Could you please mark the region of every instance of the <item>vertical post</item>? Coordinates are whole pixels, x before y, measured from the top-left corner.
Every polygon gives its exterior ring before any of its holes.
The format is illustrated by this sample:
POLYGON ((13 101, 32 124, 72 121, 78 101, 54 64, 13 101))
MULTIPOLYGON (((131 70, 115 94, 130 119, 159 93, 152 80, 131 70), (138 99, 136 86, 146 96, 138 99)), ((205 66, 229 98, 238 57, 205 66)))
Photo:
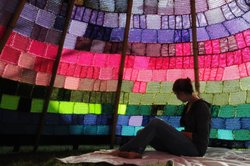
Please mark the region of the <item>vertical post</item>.
POLYGON ((53 66, 51 79, 50 82, 48 89, 48 91, 45 97, 45 100, 43 106, 42 112, 40 118, 39 124, 36 137, 35 143, 33 151, 36 151, 38 147, 41 135, 43 130, 45 117, 46 115, 49 103, 55 80, 57 71, 59 65, 60 59, 62 53, 64 42, 67 32, 70 21, 71 16, 73 9, 75 0, 69 0, 69 4, 68 6, 66 19, 63 31, 61 38, 59 42, 59 46, 55 61, 53 66))
POLYGON ((7 25, 7 29, 6 29, 2 38, 0 41, 0 55, 2 51, 11 33, 13 29, 16 25, 16 23, 24 7, 26 0, 20 0, 16 10, 15 11, 15 12, 11 18, 11 19, 7 25))
POLYGON ((200 94, 200 90, 199 75, 198 58, 198 48, 197 35, 196 18, 196 13, 195 0, 190 0, 191 8, 192 27, 192 40, 193 50, 194 66, 195 85, 195 89, 198 94, 199 97, 200 94))
POLYGON ((126 24, 124 34, 124 38, 122 46, 122 53, 120 63, 118 79, 118 83, 117 87, 115 100, 114 107, 114 111, 112 127, 111 140, 110 148, 113 148, 115 140, 116 125, 117 123, 118 110, 120 97, 122 82, 124 69, 125 61, 127 47, 128 39, 130 24, 132 9, 133 0, 128 0, 127 11, 126 20, 126 24))

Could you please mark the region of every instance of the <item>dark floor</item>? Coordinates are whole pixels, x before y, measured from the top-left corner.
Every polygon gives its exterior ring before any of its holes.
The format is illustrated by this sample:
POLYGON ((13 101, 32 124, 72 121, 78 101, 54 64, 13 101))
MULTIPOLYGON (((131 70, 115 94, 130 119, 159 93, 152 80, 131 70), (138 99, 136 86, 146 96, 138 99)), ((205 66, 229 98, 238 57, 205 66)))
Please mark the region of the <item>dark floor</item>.
POLYGON ((38 152, 33 152, 33 147, 31 146, 24 146, 20 148, 19 152, 12 152, 13 148, 14 147, 0 147, 0 166, 62 166, 69 165, 80 166, 78 165, 94 166, 98 165, 99 166, 108 166, 111 164, 104 163, 94 164, 88 163, 90 164, 64 164, 57 160, 56 158, 61 158, 74 155, 80 155, 86 153, 91 152, 102 149, 107 149, 110 147, 107 145, 100 145, 96 146, 92 145, 82 145, 84 146, 80 146, 77 150, 72 150, 72 146, 40 146, 37 151, 38 152))

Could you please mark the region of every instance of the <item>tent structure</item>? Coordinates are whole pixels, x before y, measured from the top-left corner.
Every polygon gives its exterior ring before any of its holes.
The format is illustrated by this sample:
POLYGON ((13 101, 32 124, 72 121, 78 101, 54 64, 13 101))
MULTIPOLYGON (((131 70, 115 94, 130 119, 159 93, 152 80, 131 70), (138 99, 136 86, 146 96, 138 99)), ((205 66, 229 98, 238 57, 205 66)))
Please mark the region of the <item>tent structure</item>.
POLYGON ((181 131, 179 121, 183 105, 172 92, 172 83, 178 78, 191 78, 200 96, 212 104, 212 110, 211 146, 221 146, 245 148, 249 148, 250 144, 250 1, 244 0, 107 0, 0 0, 0 95, 0 129, 1 145, 6 144, 20 145, 30 143, 34 145, 35 150, 40 143, 62 143, 79 144, 90 141, 96 142, 103 140, 113 145, 118 139, 133 136, 154 117, 160 117, 181 131))

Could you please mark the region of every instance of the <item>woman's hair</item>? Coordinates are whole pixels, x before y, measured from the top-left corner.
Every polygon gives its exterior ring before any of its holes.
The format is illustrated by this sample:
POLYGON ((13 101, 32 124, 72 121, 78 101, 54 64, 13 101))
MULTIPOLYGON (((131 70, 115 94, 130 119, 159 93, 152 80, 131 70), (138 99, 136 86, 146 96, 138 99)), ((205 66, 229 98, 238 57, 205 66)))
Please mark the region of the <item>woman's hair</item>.
POLYGON ((180 92, 183 92, 187 94, 192 94, 194 92, 192 84, 191 79, 187 77, 188 78, 183 79, 183 78, 178 79, 174 82, 172 90, 174 90, 172 91, 176 93, 180 92))

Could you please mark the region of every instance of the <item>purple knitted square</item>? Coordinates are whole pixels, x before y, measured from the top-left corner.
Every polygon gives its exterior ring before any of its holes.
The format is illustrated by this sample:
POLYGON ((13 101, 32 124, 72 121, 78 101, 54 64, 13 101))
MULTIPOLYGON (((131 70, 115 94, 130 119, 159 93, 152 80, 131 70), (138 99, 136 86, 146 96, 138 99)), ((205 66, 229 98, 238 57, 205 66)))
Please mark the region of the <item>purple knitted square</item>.
POLYGON ((237 19, 230 20, 223 23, 227 29, 231 34, 235 34, 239 32, 243 31, 249 28, 249 23, 248 23, 242 18, 235 18, 237 19))
POLYGON ((87 22, 89 22, 91 15, 92 10, 87 8, 86 7, 83 15, 82 21, 87 22))
POLYGON ((21 17, 20 16, 15 27, 14 31, 18 32, 25 36, 29 36, 31 35, 34 24, 34 23, 28 20, 21 17))
POLYGON ((93 9, 92 14, 90 19, 90 23, 95 24, 96 24, 96 22, 98 15, 98 11, 94 10, 93 9))
POLYGON ((110 38, 110 41, 119 42, 123 41, 124 35, 124 28, 116 28, 112 29, 112 30, 110 38))
POLYGON ((229 34, 225 27, 221 24, 212 24, 214 25, 207 26, 207 31, 211 39, 221 38, 222 37, 229 36, 229 34))
POLYGON ((200 41, 209 40, 209 37, 207 32, 205 28, 204 27, 202 28, 197 28, 197 40, 200 41))
POLYGON ((157 30, 150 29, 146 29, 142 31, 142 42, 145 43, 157 43, 157 30))
POLYGON ((140 15, 140 28, 145 29, 146 27, 146 16, 144 15, 140 15))
POLYGON ((104 12, 98 12, 98 15, 96 23, 98 25, 103 25, 104 17, 104 12))
POLYGON ((134 15, 133 18, 133 26, 132 27, 136 28, 140 28, 140 19, 139 15, 134 15))
POLYGON ((129 126, 142 126, 143 116, 131 116, 129 119, 129 126))
POLYGON ((80 21, 82 19, 84 11, 85 8, 83 7, 76 7, 75 9, 75 13, 74 18, 75 20, 79 20, 80 21))
POLYGON ((161 43, 172 43, 174 40, 174 30, 158 30, 158 42, 161 43))
POLYGON ((142 30, 140 29, 130 29, 129 34, 129 42, 141 42, 141 36, 142 30))
POLYGON ((162 16, 162 29, 168 29, 168 16, 162 16))
POLYGON ((38 13, 36 20, 36 22, 37 24, 47 28, 52 28, 54 24, 56 16, 53 14, 44 10, 39 10, 38 13))
POLYGON ((29 4, 25 4, 25 5, 21 13, 21 16, 24 18, 28 19, 30 21, 34 22, 36 18, 38 11, 38 9, 34 6, 29 4))

